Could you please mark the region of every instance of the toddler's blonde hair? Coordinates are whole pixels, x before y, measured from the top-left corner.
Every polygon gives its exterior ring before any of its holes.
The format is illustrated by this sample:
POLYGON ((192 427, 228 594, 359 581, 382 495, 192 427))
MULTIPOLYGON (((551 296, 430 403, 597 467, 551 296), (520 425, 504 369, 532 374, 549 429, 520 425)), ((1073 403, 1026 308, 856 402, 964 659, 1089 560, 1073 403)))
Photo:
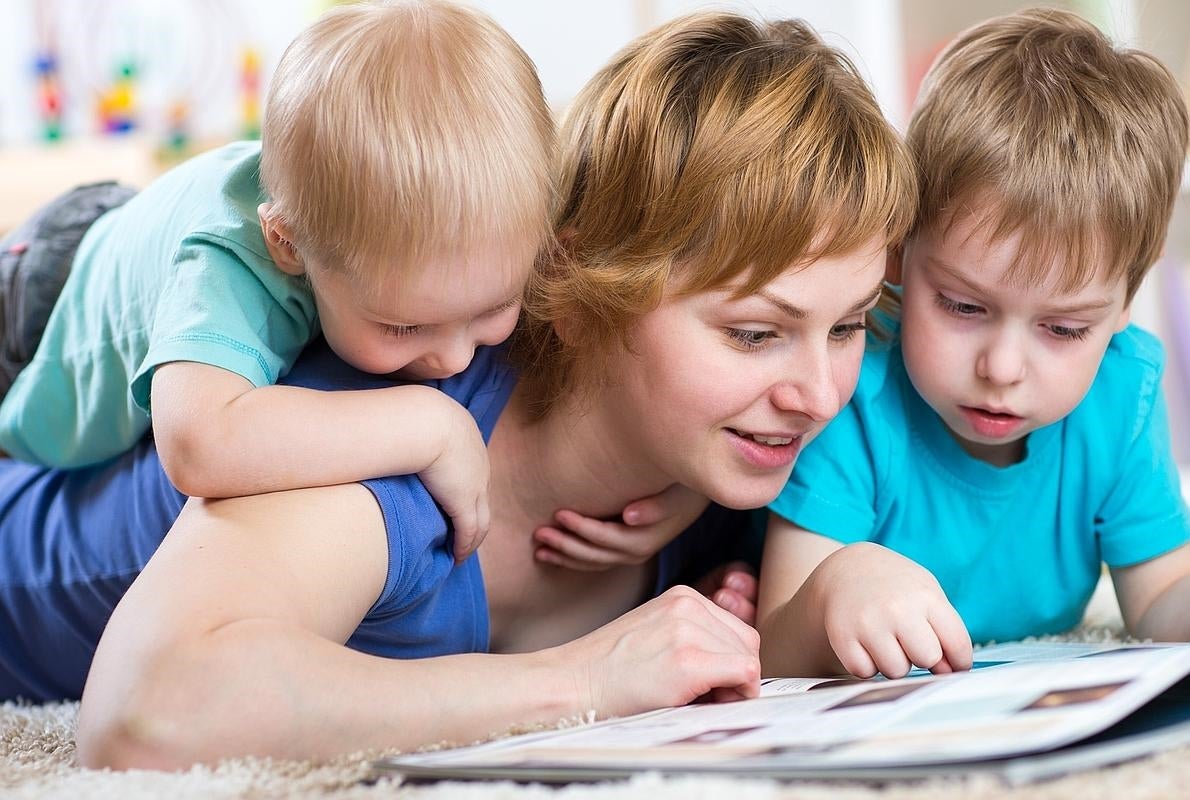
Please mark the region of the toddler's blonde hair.
MULTIPOLYGON (((263 126, 262 180, 274 204, 272 211, 289 227, 298 250, 319 264, 373 284, 390 271, 414 268, 427 259, 470 254, 494 242, 541 244, 548 237, 554 148, 554 128, 533 63, 510 36, 484 14, 439 0, 394 0, 347 5, 332 9, 297 37, 281 58, 270 87, 263 126)), ((531 245, 516 247, 515 253, 531 252, 531 245)))

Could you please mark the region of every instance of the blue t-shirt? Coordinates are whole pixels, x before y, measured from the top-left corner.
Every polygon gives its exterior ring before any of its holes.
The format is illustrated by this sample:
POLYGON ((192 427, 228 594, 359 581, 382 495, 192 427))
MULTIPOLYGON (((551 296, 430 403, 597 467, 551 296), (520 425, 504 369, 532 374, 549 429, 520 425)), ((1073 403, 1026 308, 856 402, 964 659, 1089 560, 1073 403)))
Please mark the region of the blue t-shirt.
MULTIPOLYGON (((98 639, 116 604, 159 545, 186 500, 166 479, 150 439, 143 439, 130 451, 100 465, 72 471, 55 470, 10 460, 0 460, 0 701, 23 697, 36 702, 79 697, 98 639)), ((389 569, 382 593, 346 644, 357 650, 386 657, 413 658, 488 650, 489 616, 482 572, 477 557, 454 566, 449 523, 415 475, 364 481, 382 509, 389 545, 389 569)), ((460 375, 432 384, 468 408, 487 439, 517 380, 499 348, 479 348, 471 367, 460 375)), ((712 506, 697 523, 662 552, 658 568, 657 592, 671 584, 684 564, 714 561, 708 553, 737 536, 746 526, 739 513, 712 506)), ((365 389, 387 384, 384 378, 359 373, 338 359, 321 340, 306 350, 290 374, 288 382, 327 390, 365 389)))
POLYGON ((1100 574, 1101 562, 1117 568, 1152 559, 1190 540, 1190 516, 1180 493, 1160 384, 1164 356, 1158 340, 1132 325, 1112 338, 1101 366, 1084 400, 1065 418, 1028 435, 1024 460, 1003 469, 970 457, 914 389, 906 374, 899 346, 868 351, 853 400, 800 457, 790 480, 770 509, 801 527, 844 543, 874 541, 912 559, 934 574, 976 641, 1007 640, 1068 630, 1080 621, 1100 574))

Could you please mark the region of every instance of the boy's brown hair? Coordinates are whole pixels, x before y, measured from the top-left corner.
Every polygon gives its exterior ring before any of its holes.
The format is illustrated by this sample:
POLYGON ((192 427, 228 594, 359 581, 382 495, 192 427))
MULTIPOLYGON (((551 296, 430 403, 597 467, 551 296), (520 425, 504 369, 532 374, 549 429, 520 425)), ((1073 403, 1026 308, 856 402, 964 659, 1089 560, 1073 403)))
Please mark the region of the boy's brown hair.
POLYGON ((272 212, 288 227, 298 250, 321 265, 375 286, 383 271, 414 268, 429 259, 472 254, 476 248, 495 242, 515 244, 515 254, 549 238, 555 129, 533 63, 505 31, 483 14, 442 0, 380 0, 335 7, 300 34, 286 50, 273 76, 265 109, 261 163, 262 181, 273 202, 272 212))
POLYGON ((759 22, 732 13, 699 13, 671 21, 627 45, 581 92, 564 120, 561 138, 560 209, 554 225, 559 246, 544 255, 530 283, 514 349, 537 414, 544 415, 558 398, 583 380, 599 380, 605 372, 603 359, 627 341, 633 322, 659 304, 672 276, 687 293, 726 286, 740 278, 739 294, 755 292, 794 264, 850 252, 875 238, 897 243, 912 222, 916 189, 909 155, 850 61, 798 20, 759 22))
POLYGON ((1058 288, 1074 291, 1099 277, 1111 282, 1124 277, 1129 302, 1162 249, 1187 150, 1187 112, 1182 93, 1170 72, 1152 56, 1133 50, 1118 49, 1092 24, 1070 12, 1056 9, 1031 9, 984 22, 964 32, 941 54, 925 78, 907 138, 918 164, 921 194, 915 231, 944 230, 974 208, 988 213, 980 230, 994 241, 1020 233, 1020 247, 1009 280, 1046 280, 1053 265, 1062 265, 1058 288))

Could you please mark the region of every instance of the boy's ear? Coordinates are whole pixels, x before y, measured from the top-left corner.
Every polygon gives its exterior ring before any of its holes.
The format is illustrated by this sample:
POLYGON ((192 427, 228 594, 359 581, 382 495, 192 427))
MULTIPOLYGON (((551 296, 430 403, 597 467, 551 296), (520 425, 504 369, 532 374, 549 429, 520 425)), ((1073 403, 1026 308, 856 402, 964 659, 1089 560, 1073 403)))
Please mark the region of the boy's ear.
POLYGON ((886 261, 885 282, 890 284, 899 286, 902 282, 902 268, 904 243, 890 248, 888 252, 886 261))
POLYGON ((272 259, 283 272, 295 276, 299 276, 305 273, 304 262, 293 243, 287 225, 272 212, 271 204, 263 203, 258 206, 258 216, 267 249, 272 259))

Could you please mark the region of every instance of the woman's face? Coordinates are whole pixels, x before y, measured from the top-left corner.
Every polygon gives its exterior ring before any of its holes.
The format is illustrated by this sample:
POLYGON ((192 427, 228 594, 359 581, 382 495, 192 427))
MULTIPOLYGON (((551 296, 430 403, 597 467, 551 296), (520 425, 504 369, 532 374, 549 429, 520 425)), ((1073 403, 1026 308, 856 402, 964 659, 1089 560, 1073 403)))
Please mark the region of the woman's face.
POLYGON ((612 358, 608 399, 612 418, 640 457, 670 480, 687 486, 728 507, 757 508, 774 499, 789 477, 798 453, 838 412, 854 391, 864 350, 864 314, 875 306, 885 273, 885 251, 882 241, 873 240, 855 252, 792 267, 751 296, 732 300, 732 287, 685 296, 669 291, 659 307, 642 318, 631 333, 632 350, 612 358))

